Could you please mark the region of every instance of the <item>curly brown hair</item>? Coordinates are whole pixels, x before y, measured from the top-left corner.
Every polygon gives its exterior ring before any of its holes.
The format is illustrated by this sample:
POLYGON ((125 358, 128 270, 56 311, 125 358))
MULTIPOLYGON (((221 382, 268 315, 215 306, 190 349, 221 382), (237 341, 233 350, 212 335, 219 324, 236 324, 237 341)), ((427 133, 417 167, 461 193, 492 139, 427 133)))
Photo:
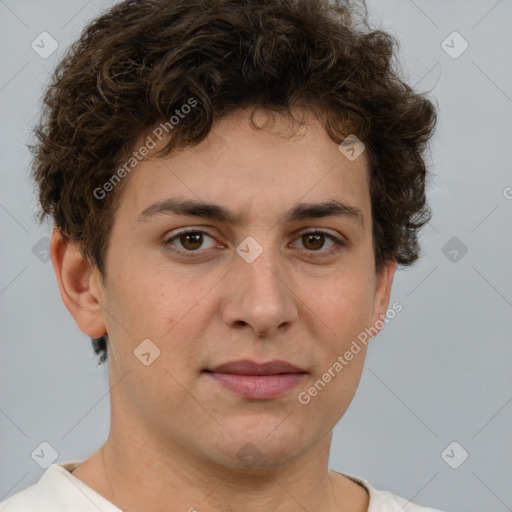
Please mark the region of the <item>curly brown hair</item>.
MULTIPOLYGON (((97 192, 130 156, 140 137, 177 114, 192 97, 198 104, 171 129, 162 156, 173 148, 197 145, 208 135, 214 121, 245 107, 261 107, 287 115, 297 105, 322 114, 325 130, 334 142, 341 143, 349 133, 357 136, 365 145, 368 157, 376 269, 380 269, 387 260, 396 260, 399 265, 409 266, 419 257, 418 231, 432 216, 425 197, 426 168, 423 153, 436 125, 436 111, 430 100, 407 85, 394 65, 394 50, 399 44, 395 37, 379 29, 371 29, 358 4, 337 0, 126 0, 116 5, 89 24, 58 65, 45 94, 41 120, 35 131, 37 142, 31 147, 34 157, 32 175, 39 188, 40 222, 49 215, 66 238, 78 243, 85 259, 96 265, 103 279, 106 275, 105 258, 115 211, 126 180, 99 198, 97 192)), ((105 361, 107 336, 92 339, 94 349, 105 361)))

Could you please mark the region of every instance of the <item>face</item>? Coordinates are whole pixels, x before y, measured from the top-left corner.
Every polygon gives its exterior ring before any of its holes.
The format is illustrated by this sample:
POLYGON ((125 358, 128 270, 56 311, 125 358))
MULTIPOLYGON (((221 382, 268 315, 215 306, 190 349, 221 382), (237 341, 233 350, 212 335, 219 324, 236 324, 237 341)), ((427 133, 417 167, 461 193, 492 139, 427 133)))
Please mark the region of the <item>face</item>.
MULTIPOLYGON (((243 111, 219 122, 200 145, 139 163, 127 179, 116 214, 106 259, 107 277, 101 287, 102 317, 110 342, 109 364, 116 386, 112 425, 132 425, 138 435, 160 440, 162 447, 177 447, 221 465, 234 466, 247 463, 251 450, 261 465, 281 464, 313 449, 327 436, 350 404, 361 376, 367 345, 358 342, 359 351, 354 350, 354 341, 386 313, 394 266, 390 264, 376 274, 372 241, 372 225, 366 153, 352 161, 345 157, 316 120, 310 118, 308 127, 291 136, 291 124, 279 116, 263 130, 257 131, 250 126, 248 113, 243 111), (352 348, 352 358, 343 357, 352 348)), ((267 120, 267 113, 259 112, 255 120, 267 120)))

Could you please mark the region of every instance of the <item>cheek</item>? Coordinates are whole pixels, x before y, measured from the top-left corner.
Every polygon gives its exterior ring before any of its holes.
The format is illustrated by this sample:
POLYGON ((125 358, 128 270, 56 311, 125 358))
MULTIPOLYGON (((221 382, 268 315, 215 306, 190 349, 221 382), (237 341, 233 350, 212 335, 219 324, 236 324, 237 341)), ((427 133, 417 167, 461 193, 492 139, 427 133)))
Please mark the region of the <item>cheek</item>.
POLYGON ((357 335, 362 330, 370 324, 372 315, 374 292, 372 284, 368 282, 367 273, 364 278, 354 275, 346 275, 330 280, 328 285, 321 290, 317 285, 314 292, 309 294, 310 299, 315 306, 319 321, 323 321, 336 337, 340 341, 357 335))
POLYGON ((170 276, 151 268, 147 263, 131 268, 125 264, 116 269, 111 282, 116 283, 115 287, 110 287, 108 298, 108 306, 113 316, 130 334, 132 338, 137 339, 142 338, 159 339, 169 332, 191 307, 187 299, 186 286, 180 286, 180 280, 178 276, 170 276))
POLYGON ((362 374, 367 350, 368 336, 364 330, 370 326, 373 306, 373 282, 368 279, 368 273, 355 271, 331 281, 328 291, 321 296, 321 303, 317 304, 320 319, 328 328, 324 328, 325 340, 323 353, 319 354, 321 361, 303 396, 304 401, 311 400, 306 406, 313 412, 320 414, 329 414, 334 423, 343 414, 354 396, 362 374), (332 412, 327 412, 328 407, 332 407, 332 412))
POLYGON ((307 385, 298 391, 296 398, 297 406, 306 418, 323 418, 318 426, 323 432, 327 432, 333 428, 346 411, 354 397, 363 371, 366 347, 362 346, 357 354, 353 355, 350 361, 344 359, 345 351, 340 351, 329 358, 317 374, 312 375, 307 385), (341 363, 337 356, 341 357, 341 363))

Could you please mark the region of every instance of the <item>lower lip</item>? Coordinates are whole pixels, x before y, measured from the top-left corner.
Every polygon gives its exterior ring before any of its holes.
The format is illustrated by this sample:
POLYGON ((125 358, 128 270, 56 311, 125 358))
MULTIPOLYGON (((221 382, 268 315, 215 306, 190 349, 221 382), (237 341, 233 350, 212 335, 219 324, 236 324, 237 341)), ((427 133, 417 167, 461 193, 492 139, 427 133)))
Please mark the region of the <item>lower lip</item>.
POLYGON ((207 373, 224 387, 246 398, 263 400, 276 398, 286 393, 295 387, 305 379, 306 373, 293 373, 262 376, 232 374, 209 372, 207 373))

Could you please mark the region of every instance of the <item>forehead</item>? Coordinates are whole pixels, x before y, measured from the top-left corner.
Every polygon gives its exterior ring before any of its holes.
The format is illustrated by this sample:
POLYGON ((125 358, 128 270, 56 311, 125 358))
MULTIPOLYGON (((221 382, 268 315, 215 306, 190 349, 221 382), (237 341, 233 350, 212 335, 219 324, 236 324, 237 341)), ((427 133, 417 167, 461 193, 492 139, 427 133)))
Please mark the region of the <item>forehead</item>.
POLYGON ((235 113, 216 122, 207 137, 198 145, 174 151, 166 157, 150 157, 142 161, 133 169, 124 188, 120 203, 120 211, 134 219, 152 204, 170 197, 178 197, 228 205, 231 210, 261 217, 299 202, 317 202, 332 199, 355 205, 362 210, 369 209, 369 194, 367 161, 365 151, 356 160, 350 160, 339 150, 338 146, 327 134, 321 123, 312 116, 305 117, 306 125, 296 125, 287 117, 257 110, 253 120, 262 129, 256 129, 250 122, 250 110, 235 113))

